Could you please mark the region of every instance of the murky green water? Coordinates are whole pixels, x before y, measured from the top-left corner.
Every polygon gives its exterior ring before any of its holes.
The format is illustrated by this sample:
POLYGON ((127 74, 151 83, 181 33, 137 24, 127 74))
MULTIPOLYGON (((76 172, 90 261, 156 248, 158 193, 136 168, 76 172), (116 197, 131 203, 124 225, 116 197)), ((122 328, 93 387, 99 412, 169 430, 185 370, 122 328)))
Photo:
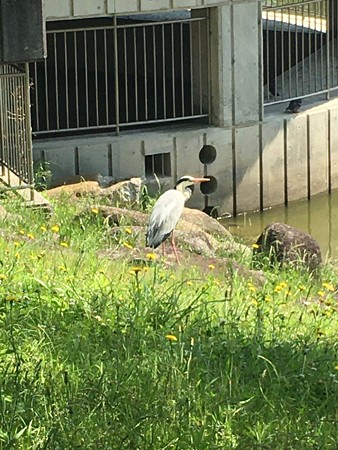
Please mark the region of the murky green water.
POLYGON ((221 222, 233 235, 244 238, 245 242, 254 243, 256 239, 263 230, 266 225, 273 222, 280 222, 288 224, 304 231, 312 235, 319 243, 322 253, 324 259, 326 255, 338 260, 338 189, 329 195, 328 194, 316 196, 309 201, 305 200, 291 203, 286 207, 285 206, 277 207, 261 212, 242 214, 235 218, 222 219, 221 222))

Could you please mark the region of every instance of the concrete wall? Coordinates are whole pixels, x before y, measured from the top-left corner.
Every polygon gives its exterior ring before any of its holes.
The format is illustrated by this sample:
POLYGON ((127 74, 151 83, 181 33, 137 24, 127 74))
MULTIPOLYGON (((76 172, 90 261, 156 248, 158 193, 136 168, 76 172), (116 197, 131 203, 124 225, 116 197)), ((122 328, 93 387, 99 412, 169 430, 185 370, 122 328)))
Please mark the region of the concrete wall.
MULTIPOLYGON (((229 0, 45 0, 45 12, 47 20, 69 19, 73 18, 102 16, 111 14, 130 13, 146 13, 155 11, 174 10, 193 8, 206 6, 207 7, 231 3, 229 0)), ((240 0, 232 0, 236 2, 240 0)))
MULTIPOLYGON (((36 162, 42 159, 50 161, 50 167, 55 178, 66 178, 78 174, 91 177, 94 172, 117 177, 144 176, 144 155, 170 151, 172 164, 172 179, 163 179, 165 186, 173 185, 177 178, 185 174, 200 175, 207 174, 215 177, 218 183, 217 191, 208 197, 208 205, 217 207, 221 213, 249 211, 311 196, 338 187, 338 99, 321 104, 305 106, 305 111, 297 115, 285 115, 281 104, 280 111, 267 114, 263 125, 236 126, 234 142, 232 128, 206 127, 207 128, 179 127, 150 131, 125 133, 120 136, 104 135, 88 137, 38 141, 34 145, 34 158, 36 162), (212 164, 205 166, 199 161, 199 153, 204 144, 212 145, 216 148, 217 156, 212 164)), ((189 205, 199 208, 205 208, 205 198, 197 188, 189 205)))

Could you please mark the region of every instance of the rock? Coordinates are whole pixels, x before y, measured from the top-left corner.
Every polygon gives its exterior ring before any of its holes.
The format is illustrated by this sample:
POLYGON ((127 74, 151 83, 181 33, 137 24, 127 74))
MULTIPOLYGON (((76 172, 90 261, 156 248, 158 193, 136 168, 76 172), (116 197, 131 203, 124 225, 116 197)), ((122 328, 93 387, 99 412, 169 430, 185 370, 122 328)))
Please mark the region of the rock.
POLYGON ((139 177, 137 178, 132 178, 128 180, 118 182, 107 188, 101 189, 100 196, 109 198, 112 203, 121 206, 129 206, 138 205, 142 194, 142 190, 144 185, 144 180, 139 177))
POLYGON ((206 232, 211 234, 225 237, 229 239, 233 240, 233 237, 229 231, 224 227, 215 219, 211 217, 202 211, 195 209, 188 208, 184 208, 181 219, 179 223, 177 228, 180 229, 193 232, 195 227, 206 232))
POLYGON ((68 197, 73 200, 84 196, 100 198, 105 197, 109 199, 113 204, 117 204, 119 206, 132 206, 139 203, 142 192, 143 182, 142 178, 131 178, 130 180, 120 181, 106 188, 101 187, 98 181, 83 181, 79 183, 64 185, 51 189, 47 191, 48 196, 52 198, 57 198, 63 196, 68 197))
POLYGON ((111 226, 130 225, 140 225, 145 227, 149 219, 148 214, 135 210, 123 208, 108 206, 95 205, 85 209, 75 216, 76 218, 87 217, 93 216, 93 210, 96 210, 100 216, 107 220, 111 226))
POLYGON ((255 244, 259 247, 254 249, 254 255, 262 255, 267 256, 272 264, 277 262, 282 264, 285 263, 291 263, 299 267, 304 266, 308 268, 311 272, 317 269, 320 265, 322 260, 320 247, 314 238, 310 235, 289 225, 278 223, 267 225, 255 244))
POLYGON ((65 196, 71 199, 76 199, 83 196, 89 196, 94 197, 99 195, 101 190, 97 181, 83 181, 83 182, 72 184, 59 186, 55 188, 49 189, 46 194, 51 198, 57 198, 65 196))

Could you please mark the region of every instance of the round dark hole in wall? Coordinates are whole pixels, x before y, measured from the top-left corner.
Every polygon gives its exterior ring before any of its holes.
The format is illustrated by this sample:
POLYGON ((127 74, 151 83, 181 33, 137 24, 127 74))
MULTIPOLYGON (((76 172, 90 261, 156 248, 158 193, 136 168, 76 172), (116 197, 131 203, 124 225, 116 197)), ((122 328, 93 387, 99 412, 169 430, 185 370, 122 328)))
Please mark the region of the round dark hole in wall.
POLYGON ((203 195, 210 195, 216 192, 218 184, 218 183, 215 177, 207 175, 207 179, 208 177, 210 181, 209 182, 205 182, 200 184, 200 189, 203 195))
POLYGON ((211 164, 215 161, 217 154, 216 148, 214 146, 210 145, 204 145, 200 151, 199 154, 199 159, 202 164, 207 164, 205 165, 211 164))

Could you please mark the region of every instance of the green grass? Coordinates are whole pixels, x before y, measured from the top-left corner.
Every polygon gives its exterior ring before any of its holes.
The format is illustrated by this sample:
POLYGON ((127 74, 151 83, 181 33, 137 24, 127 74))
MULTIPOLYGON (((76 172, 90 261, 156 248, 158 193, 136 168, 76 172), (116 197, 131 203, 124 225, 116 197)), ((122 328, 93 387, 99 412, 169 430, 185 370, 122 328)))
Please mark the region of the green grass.
MULTIPOLYGON (((63 201, 55 205, 55 214, 49 220, 42 212, 26 210, 14 200, 3 200, 4 207, 17 215, 1 222, 0 247, 0 449, 102 449, 253 450, 335 450, 337 443, 337 336, 336 285, 338 276, 335 268, 327 264, 320 278, 290 270, 266 269, 267 282, 261 287, 236 275, 224 278, 211 269, 209 273, 200 273, 198 268, 170 268, 156 260, 144 268, 133 267, 126 261, 115 261, 97 256, 103 248, 119 249, 125 238, 114 241, 107 226, 94 211, 80 220, 74 220, 75 207, 63 201)), ((250 266, 250 260, 241 260, 242 264, 250 266)))

